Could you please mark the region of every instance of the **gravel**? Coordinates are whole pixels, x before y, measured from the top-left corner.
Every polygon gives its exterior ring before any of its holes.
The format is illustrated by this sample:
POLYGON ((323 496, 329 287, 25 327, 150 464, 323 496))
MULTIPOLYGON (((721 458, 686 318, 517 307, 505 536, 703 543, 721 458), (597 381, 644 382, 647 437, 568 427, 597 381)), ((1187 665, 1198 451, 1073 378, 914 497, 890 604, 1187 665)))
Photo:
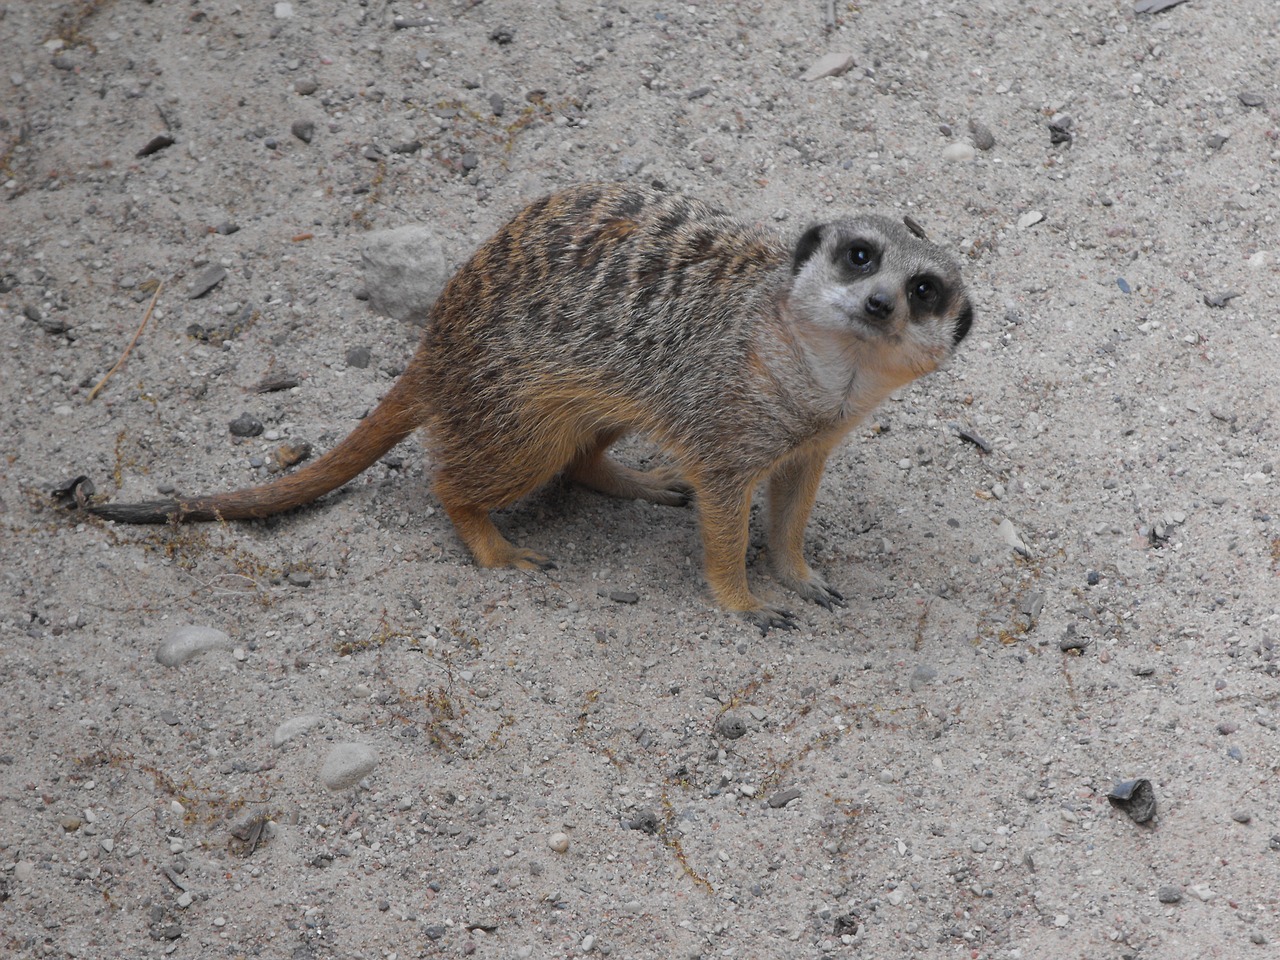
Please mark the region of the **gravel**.
MULTIPOLYGON (((579 955, 650 958, 706 956, 1258 956, 1277 941, 1276 697, 1275 320, 1280 189, 1273 2, 1185 3, 1136 17, 1132 5, 935 4, 906 31, 900 4, 824 5, 653 5, 369 4, 295 0, 284 18, 269 4, 7 4, 1 155, 0 316, 6 359, 0 382, 0 634, 6 682, 0 684, 0 927, 21 954, 130 956, 579 955), (202 493, 261 482, 298 437, 328 452, 390 388, 447 273, 527 200, 571 181, 618 178, 693 194, 787 237, 851 209, 910 219, 960 258, 975 303, 974 331, 950 367, 900 390, 832 452, 805 539, 810 563, 850 600, 832 612, 801 602, 770 573, 767 490, 752 508, 750 588, 798 615, 800 629, 761 636, 708 602, 694 508, 613 501, 559 480, 494 514, 503 534, 558 561, 551 575, 476 568, 433 495, 431 446, 414 439, 314 506, 263 521, 124 528, 55 505, 43 494, 81 476, 120 501, 202 493), (383 278, 361 256, 365 244, 404 226, 426 239, 383 278), (1146 776, 1160 808, 1140 824, 1105 799, 1115 776, 1146 776), (155 654, 184 623, 235 637, 168 667, 155 654), (361 745, 375 763, 334 791, 320 775, 337 744, 361 745), (261 806, 274 825, 247 843, 232 832, 261 806), (856 61, 841 74, 800 79, 828 53, 856 61), (253 438, 227 432, 242 410, 271 429, 253 438), (745 731, 731 740, 717 726, 729 714, 745 731)), ((618 444, 618 460, 644 470, 665 457, 638 435, 618 444)))

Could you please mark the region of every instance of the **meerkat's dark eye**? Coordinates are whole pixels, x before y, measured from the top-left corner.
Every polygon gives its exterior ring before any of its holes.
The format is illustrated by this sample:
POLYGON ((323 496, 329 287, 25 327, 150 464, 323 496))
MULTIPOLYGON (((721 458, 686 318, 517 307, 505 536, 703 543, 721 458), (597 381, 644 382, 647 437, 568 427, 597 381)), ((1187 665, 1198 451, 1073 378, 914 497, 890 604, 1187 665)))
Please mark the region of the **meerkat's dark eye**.
POLYGON ((925 306, 932 306, 940 297, 940 288, 936 281, 928 277, 917 277, 910 282, 908 290, 910 297, 917 302, 925 306))
POLYGON ((862 272, 871 272, 875 270, 878 264, 877 250, 863 243, 856 242, 846 249, 845 258, 849 265, 862 272))

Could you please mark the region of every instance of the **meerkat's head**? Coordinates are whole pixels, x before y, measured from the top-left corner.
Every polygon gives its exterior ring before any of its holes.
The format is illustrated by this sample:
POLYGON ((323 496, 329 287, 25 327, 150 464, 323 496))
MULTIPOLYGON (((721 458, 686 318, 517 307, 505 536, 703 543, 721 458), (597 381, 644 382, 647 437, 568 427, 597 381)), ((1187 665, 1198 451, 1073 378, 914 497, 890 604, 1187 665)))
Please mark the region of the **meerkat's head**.
POLYGON ((867 216, 811 226, 798 240, 792 258, 792 285, 788 301, 796 320, 804 328, 861 355, 874 354, 875 365, 895 369, 903 382, 928 373, 945 363, 970 330, 974 313, 956 261, 918 232, 888 218, 867 216))

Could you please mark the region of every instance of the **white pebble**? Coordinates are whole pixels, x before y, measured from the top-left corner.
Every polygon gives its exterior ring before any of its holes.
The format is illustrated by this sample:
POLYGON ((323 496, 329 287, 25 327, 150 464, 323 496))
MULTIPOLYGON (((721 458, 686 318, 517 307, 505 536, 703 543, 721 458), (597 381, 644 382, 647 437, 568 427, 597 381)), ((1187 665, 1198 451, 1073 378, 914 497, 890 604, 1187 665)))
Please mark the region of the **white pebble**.
POLYGON ((1024 230, 1044 220, 1043 212, 1033 210, 1025 213, 1017 219, 1017 229, 1024 230))
POLYGON ((229 649, 233 646, 230 637, 222 631, 210 627, 190 625, 178 628, 169 635, 156 652, 156 660, 164 666, 175 667, 207 651, 218 649, 229 649))
POLYGON ((558 853, 566 853, 570 845, 569 837, 563 832, 556 832, 548 839, 548 846, 554 851, 558 853))
POLYGON ((286 2, 277 2, 274 6, 274 15, 276 19, 288 19, 292 17, 294 13, 292 3, 286 2))
POLYGON ((326 758, 321 771, 321 780, 330 791, 339 791, 353 786, 373 770, 377 762, 376 752, 367 745, 347 742, 335 744, 326 758))
POLYGON ((976 148, 966 140, 960 140, 947 145, 942 152, 942 159, 953 162, 964 162, 973 160, 976 156, 976 148))

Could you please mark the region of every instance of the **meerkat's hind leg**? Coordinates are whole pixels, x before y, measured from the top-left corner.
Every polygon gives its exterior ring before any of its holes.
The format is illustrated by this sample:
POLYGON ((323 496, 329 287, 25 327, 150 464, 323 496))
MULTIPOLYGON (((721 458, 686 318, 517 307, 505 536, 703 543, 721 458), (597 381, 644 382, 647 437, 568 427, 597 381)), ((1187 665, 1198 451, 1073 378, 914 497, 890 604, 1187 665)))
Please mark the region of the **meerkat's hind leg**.
POLYGON ((531 571, 556 569, 556 563, 535 551, 515 546, 501 534, 494 523, 487 508, 452 502, 442 497, 442 505, 453 523, 460 537, 468 547, 478 565, 487 568, 510 567, 531 571))
POLYGON ((803 552, 805 530, 815 499, 829 448, 824 447, 798 453, 776 467, 769 480, 769 552, 771 565, 778 579, 802 597, 829 610, 847 605, 844 596, 808 565, 803 552))
POLYGON ((622 499, 639 499, 666 506, 687 506, 693 497, 693 486, 685 480, 681 471, 672 466, 660 467, 645 471, 636 470, 618 463, 606 453, 609 446, 623 434, 619 429, 602 434, 568 466, 567 474, 573 481, 607 495, 622 499))

